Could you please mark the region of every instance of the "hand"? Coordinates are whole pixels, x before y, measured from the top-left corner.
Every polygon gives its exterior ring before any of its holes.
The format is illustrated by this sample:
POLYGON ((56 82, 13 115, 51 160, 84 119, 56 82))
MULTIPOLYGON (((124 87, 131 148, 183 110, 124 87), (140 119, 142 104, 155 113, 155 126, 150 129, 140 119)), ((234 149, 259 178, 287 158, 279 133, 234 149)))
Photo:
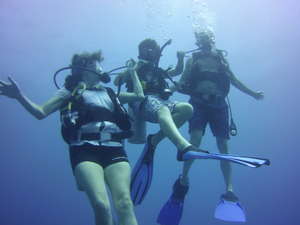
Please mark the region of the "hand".
POLYGON ((141 59, 139 59, 137 63, 137 69, 145 65, 151 64, 151 62, 147 60, 141 59))
POLYGON ((137 64, 133 59, 129 59, 126 63, 127 68, 129 71, 130 72, 134 71, 135 70, 136 70, 138 62, 137 64))
POLYGON ((10 83, 5 82, 0 80, 0 95, 3 95, 8 97, 11 98, 17 99, 21 94, 21 92, 19 88, 17 83, 10 77, 8 77, 8 81, 9 79, 10 83))
POLYGON ((183 60, 185 56, 185 52, 183 51, 177 51, 177 56, 178 60, 183 60))
POLYGON ((129 69, 130 68, 134 67, 136 63, 133 59, 129 59, 128 61, 127 59, 126 65, 129 69))
POLYGON ((259 92, 255 92, 253 96, 256 100, 262 100, 264 97, 264 93, 261 91, 257 91, 259 92))

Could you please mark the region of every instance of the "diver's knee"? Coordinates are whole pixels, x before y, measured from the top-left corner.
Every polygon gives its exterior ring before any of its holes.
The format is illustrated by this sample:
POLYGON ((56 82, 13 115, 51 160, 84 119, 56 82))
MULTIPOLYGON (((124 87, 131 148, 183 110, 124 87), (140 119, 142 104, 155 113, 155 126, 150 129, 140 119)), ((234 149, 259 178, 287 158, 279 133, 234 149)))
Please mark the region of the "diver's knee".
POLYGON ((224 154, 228 154, 228 150, 227 139, 221 138, 217 138, 217 142, 218 148, 220 152, 220 153, 224 154))
POLYGON ((169 120, 167 119, 171 118, 171 114, 169 108, 165 106, 162 106, 157 112, 157 117, 159 122, 162 121, 169 120))
POLYGON ((91 195, 92 194, 87 193, 89 197, 92 207, 97 214, 100 213, 102 214, 100 215, 106 215, 110 214, 110 204, 108 199, 104 197, 102 193, 95 193, 91 195))
POLYGON ((179 103, 176 106, 176 110, 178 110, 178 112, 185 116, 185 118, 189 119, 190 118, 192 117, 193 113, 193 106, 191 104, 183 102, 179 103))
POLYGON ((109 216, 110 214, 110 207, 109 202, 104 201, 100 199, 95 199, 91 201, 92 206, 95 212, 98 214, 109 216))
POLYGON ((133 209, 133 204, 131 199, 129 195, 124 195, 126 194, 122 195, 118 198, 115 201, 115 205, 116 209, 120 212, 123 212, 128 211, 133 209))

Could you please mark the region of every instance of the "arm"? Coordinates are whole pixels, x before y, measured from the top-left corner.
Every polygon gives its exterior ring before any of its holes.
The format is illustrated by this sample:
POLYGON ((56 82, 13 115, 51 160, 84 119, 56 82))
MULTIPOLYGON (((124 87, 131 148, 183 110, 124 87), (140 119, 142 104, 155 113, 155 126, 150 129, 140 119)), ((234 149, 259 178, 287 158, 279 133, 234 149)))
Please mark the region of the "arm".
POLYGON ((179 81, 180 86, 181 85, 184 85, 189 79, 189 75, 190 77, 193 61, 193 60, 194 59, 190 58, 186 61, 186 65, 183 73, 179 81))
POLYGON ((137 66, 138 65, 133 62, 135 61, 132 61, 128 62, 128 71, 129 79, 131 79, 133 84, 133 93, 125 92, 120 93, 119 99, 122 104, 137 101, 142 101, 144 98, 144 94, 142 86, 140 81, 136 72, 137 66))
POLYGON ((177 64, 175 69, 168 71, 169 76, 174 77, 172 76, 176 76, 182 73, 183 71, 184 66, 184 62, 185 52, 181 51, 178 51, 177 54, 177 60, 178 58, 177 64))
POLYGON ((172 86, 170 89, 174 92, 174 91, 178 91, 180 92, 183 87, 187 82, 189 79, 189 78, 191 71, 193 61, 192 58, 189 58, 186 62, 186 63, 183 74, 182 75, 177 85, 176 86, 172 86))
POLYGON ((119 84, 121 85, 125 83, 128 78, 128 70, 124 71, 126 72, 122 72, 118 74, 114 80, 114 82, 113 82, 115 86, 118 86, 119 84))
POLYGON ((60 108, 65 101, 65 99, 60 97, 56 96, 50 99, 45 103, 43 105, 39 105, 33 102, 27 97, 23 94, 17 84, 13 79, 9 77, 8 80, 9 78, 10 83, 5 83, 7 82, 0 81, 0 87, 1 95, 16 99, 28 112, 36 118, 40 120, 43 119, 60 108))
POLYGON ((232 71, 228 68, 228 72, 227 72, 230 79, 231 84, 244 93, 250 96, 251 96, 256 99, 259 100, 264 98, 264 96, 263 92, 257 91, 259 92, 256 92, 250 89, 240 81, 236 78, 232 71))

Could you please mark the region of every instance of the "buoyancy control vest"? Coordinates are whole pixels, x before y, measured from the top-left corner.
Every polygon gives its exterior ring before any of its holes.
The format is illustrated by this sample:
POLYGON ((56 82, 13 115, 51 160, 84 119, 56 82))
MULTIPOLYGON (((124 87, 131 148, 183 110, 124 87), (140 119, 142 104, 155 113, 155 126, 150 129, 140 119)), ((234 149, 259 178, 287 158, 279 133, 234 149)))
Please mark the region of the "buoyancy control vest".
MULTIPOLYGON (((167 76, 167 70, 165 70, 150 63, 140 66, 137 70, 137 74, 141 83, 145 95, 154 94, 158 94, 160 97, 165 98, 167 93, 165 92, 168 90, 169 86, 168 82, 165 80, 167 76)), ((133 92, 133 84, 131 80, 130 79, 126 85, 129 92, 133 92)))
MULTIPOLYGON (((63 139, 69 144, 73 141, 76 141, 78 138, 78 134, 81 127, 89 123, 94 122, 103 122, 107 121, 117 125, 118 128, 120 128, 121 132, 116 132, 111 134, 111 139, 119 141, 123 139, 128 138, 132 135, 130 119, 126 111, 120 103, 115 93, 111 88, 105 87, 107 93, 114 106, 113 112, 104 107, 86 103, 83 93, 85 90, 76 92, 78 91, 74 90, 72 95, 65 106, 60 111, 60 116, 62 125, 61 127, 61 131, 63 139)), ((97 139, 99 135, 101 130, 93 134, 86 135, 86 137, 97 139)))
POLYGON ((197 84, 202 81, 207 80, 214 82, 222 92, 223 97, 226 97, 228 95, 230 88, 230 79, 228 74, 230 71, 229 66, 227 62, 224 57, 224 51, 220 50, 216 50, 216 52, 214 52, 208 55, 203 53, 202 51, 193 53, 192 58, 193 61, 189 80, 187 82, 187 86, 186 88, 190 90, 195 90, 197 84), (206 58, 207 57, 213 57, 213 58, 217 63, 217 72, 202 71, 200 67, 198 62, 202 61, 201 60, 206 58))

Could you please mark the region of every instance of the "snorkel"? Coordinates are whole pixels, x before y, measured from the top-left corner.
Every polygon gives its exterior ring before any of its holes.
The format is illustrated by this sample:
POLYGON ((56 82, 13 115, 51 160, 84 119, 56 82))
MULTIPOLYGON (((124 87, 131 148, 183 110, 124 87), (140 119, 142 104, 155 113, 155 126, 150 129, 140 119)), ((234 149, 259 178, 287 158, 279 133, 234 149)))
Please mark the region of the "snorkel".
MULTIPOLYGON (((172 39, 169 39, 168 41, 164 43, 160 49, 160 55, 157 61, 157 67, 159 66, 159 62, 162 55, 162 53, 165 47, 171 44, 172 43, 172 39)), ((167 72, 173 68, 171 67, 170 67, 165 70, 166 72, 165 76, 175 85, 177 85, 175 81, 169 76, 167 72)))
MULTIPOLYGON (((161 58, 163 50, 164 50, 166 46, 170 45, 172 43, 172 39, 170 39, 164 43, 160 49, 160 53, 155 65, 157 69, 159 66, 160 58, 161 58)), ((162 98, 164 99, 168 99, 173 93, 170 88, 165 88, 163 92, 162 98)), ((176 83, 168 74, 168 70, 172 69, 170 67, 166 70, 165 71, 165 75, 175 86, 176 84, 176 83)))
POLYGON ((164 50, 166 46, 170 45, 172 43, 172 39, 170 39, 164 43, 160 49, 159 55, 156 61, 156 67, 159 67, 160 58, 161 58, 163 50, 164 50))

